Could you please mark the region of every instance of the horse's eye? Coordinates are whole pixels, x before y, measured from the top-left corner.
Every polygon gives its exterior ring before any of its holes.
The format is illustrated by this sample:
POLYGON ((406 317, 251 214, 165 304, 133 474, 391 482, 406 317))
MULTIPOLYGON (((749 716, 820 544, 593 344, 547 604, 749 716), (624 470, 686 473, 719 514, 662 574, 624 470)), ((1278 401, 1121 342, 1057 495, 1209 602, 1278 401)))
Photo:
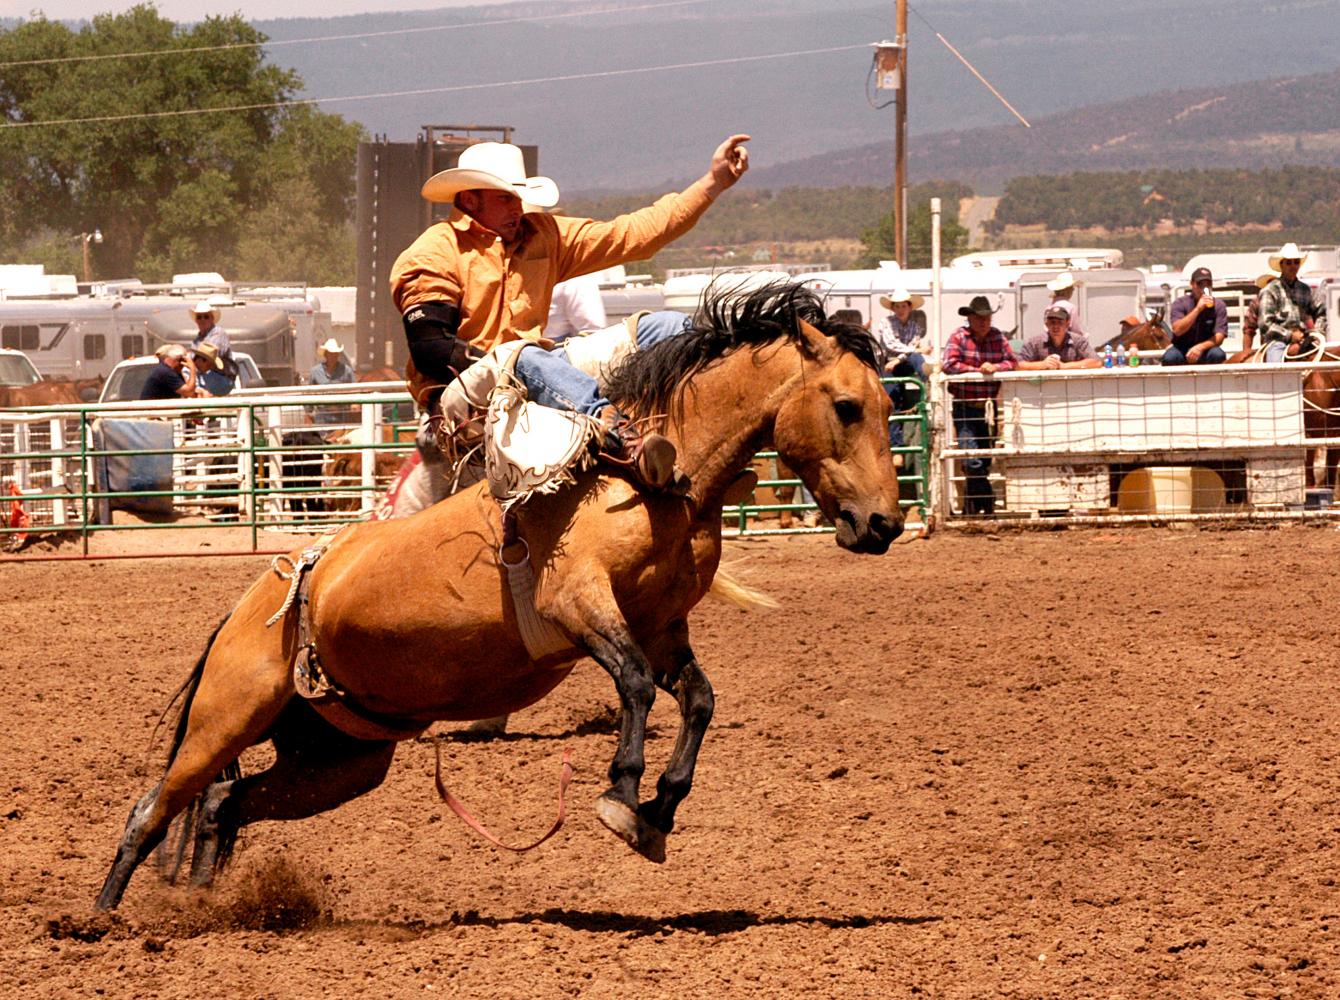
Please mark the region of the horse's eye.
POLYGON ((861 421, 862 409, 858 401, 850 399, 837 399, 834 404, 835 413, 840 421, 845 424, 853 424, 861 421))

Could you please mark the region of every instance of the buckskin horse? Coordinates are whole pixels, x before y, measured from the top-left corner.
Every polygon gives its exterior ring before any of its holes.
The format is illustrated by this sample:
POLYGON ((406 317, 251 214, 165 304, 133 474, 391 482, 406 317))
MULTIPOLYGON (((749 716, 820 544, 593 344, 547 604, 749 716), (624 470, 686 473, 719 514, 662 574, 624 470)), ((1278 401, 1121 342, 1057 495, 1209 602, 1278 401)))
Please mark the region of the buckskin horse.
POLYGON ((722 506, 757 451, 771 444, 814 494, 843 549, 882 555, 901 530, 897 484, 888 446, 889 399, 880 386, 878 349, 864 330, 827 320, 819 298, 796 285, 778 284, 742 296, 710 296, 690 331, 634 354, 607 379, 607 394, 636 418, 660 416, 693 485, 688 497, 648 496, 599 467, 578 474, 577 483, 518 505, 518 528, 535 572, 534 609, 559 630, 568 648, 535 662, 526 651, 502 564, 500 510, 482 482, 406 519, 358 523, 339 532, 310 572, 309 646, 349 707, 384 724, 384 738, 357 738, 336 728, 295 692, 294 663, 301 644, 296 611, 266 627, 291 590, 276 572, 263 575, 216 630, 186 683, 166 773, 134 806, 96 906, 116 907, 135 869, 164 838, 172 819, 190 807, 191 883, 205 886, 226 861, 240 828, 263 819, 303 819, 375 789, 387 773, 397 743, 439 720, 473 720, 516 711, 546 696, 588 654, 612 676, 621 705, 621 729, 597 817, 635 851, 659 862, 678 807, 690 790, 698 753, 713 712, 713 691, 689 641, 688 614, 711 586, 721 553, 722 506), (639 802, 646 719, 658 687, 675 697, 681 718, 678 738, 653 798, 639 802), (238 778, 237 761, 244 748, 269 739, 277 753, 272 767, 238 778))

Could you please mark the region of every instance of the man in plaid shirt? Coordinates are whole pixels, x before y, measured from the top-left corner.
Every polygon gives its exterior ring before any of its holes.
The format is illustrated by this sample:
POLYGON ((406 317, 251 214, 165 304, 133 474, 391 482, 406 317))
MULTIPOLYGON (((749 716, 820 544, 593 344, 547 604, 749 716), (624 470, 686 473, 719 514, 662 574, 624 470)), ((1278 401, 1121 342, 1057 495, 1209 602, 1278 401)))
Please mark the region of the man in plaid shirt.
POLYGON ((1259 330, 1265 350, 1265 362, 1276 362, 1284 360, 1285 355, 1294 356, 1302 350, 1303 343, 1324 313, 1314 302, 1311 288, 1297 277, 1305 255, 1294 243, 1288 243, 1269 259, 1269 267, 1280 272, 1280 277, 1266 286, 1260 297, 1259 318, 1259 330))
MULTIPOLYGON (((966 307, 960 307, 958 313, 967 318, 967 325, 956 330, 947 343, 942 355, 942 371, 949 375, 976 372, 986 376, 1017 369, 1017 361, 1004 334, 993 326, 991 320, 994 313, 986 296, 975 296, 966 307)), ((993 434, 986 415, 986 403, 999 394, 999 384, 988 378, 981 381, 950 383, 949 390, 953 397, 952 414, 957 447, 965 449, 990 449, 993 445, 993 434)), ((987 456, 963 459, 964 493, 963 513, 991 516, 994 512, 994 495, 988 479, 991 461, 987 456)))

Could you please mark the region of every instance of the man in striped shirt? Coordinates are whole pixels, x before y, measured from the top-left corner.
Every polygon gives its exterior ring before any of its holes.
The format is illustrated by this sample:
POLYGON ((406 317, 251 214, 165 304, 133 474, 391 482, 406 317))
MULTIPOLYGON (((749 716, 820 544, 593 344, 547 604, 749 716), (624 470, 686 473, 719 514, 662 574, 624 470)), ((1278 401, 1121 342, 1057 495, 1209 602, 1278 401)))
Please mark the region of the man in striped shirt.
MULTIPOLYGON (((980 381, 949 383, 949 390, 952 396, 952 418, 955 429, 956 447, 964 449, 990 449, 993 445, 993 433, 987 418, 987 402, 998 396, 1000 385, 989 377, 997 372, 1015 370, 1018 363, 1005 335, 992 325, 993 310, 986 296, 975 296, 967 306, 958 308, 959 315, 966 317, 967 324, 952 334, 942 354, 942 371, 948 375, 976 372, 988 377, 980 381)), ((964 482, 963 513, 991 516, 994 512, 994 495, 988 478, 991 462, 989 457, 974 456, 963 460, 964 482)))

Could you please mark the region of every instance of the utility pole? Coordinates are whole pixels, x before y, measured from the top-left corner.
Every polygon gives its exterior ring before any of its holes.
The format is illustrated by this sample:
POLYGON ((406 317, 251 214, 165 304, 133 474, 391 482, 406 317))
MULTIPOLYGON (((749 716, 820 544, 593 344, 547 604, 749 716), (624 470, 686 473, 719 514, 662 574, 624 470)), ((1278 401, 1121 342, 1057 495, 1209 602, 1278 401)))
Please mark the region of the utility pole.
POLYGON ((907 68, 907 0, 896 0, 896 43, 899 48, 900 82, 896 95, 895 132, 894 222, 895 256, 901 268, 907 268, 907 209, 906 164, 907 94, 908 89, 907 68))
MULTIPOLYGON (((895 145, 892 219, 895 259, 902 268, 907 266, 906 126, 907 120, 907 0, 896 0, 896 36, 894 41, 887 40, 875 43, 875 83, 877 91, 895 91, 895 145)), ((880 109, 888 104, 878 104, 880 109)))

